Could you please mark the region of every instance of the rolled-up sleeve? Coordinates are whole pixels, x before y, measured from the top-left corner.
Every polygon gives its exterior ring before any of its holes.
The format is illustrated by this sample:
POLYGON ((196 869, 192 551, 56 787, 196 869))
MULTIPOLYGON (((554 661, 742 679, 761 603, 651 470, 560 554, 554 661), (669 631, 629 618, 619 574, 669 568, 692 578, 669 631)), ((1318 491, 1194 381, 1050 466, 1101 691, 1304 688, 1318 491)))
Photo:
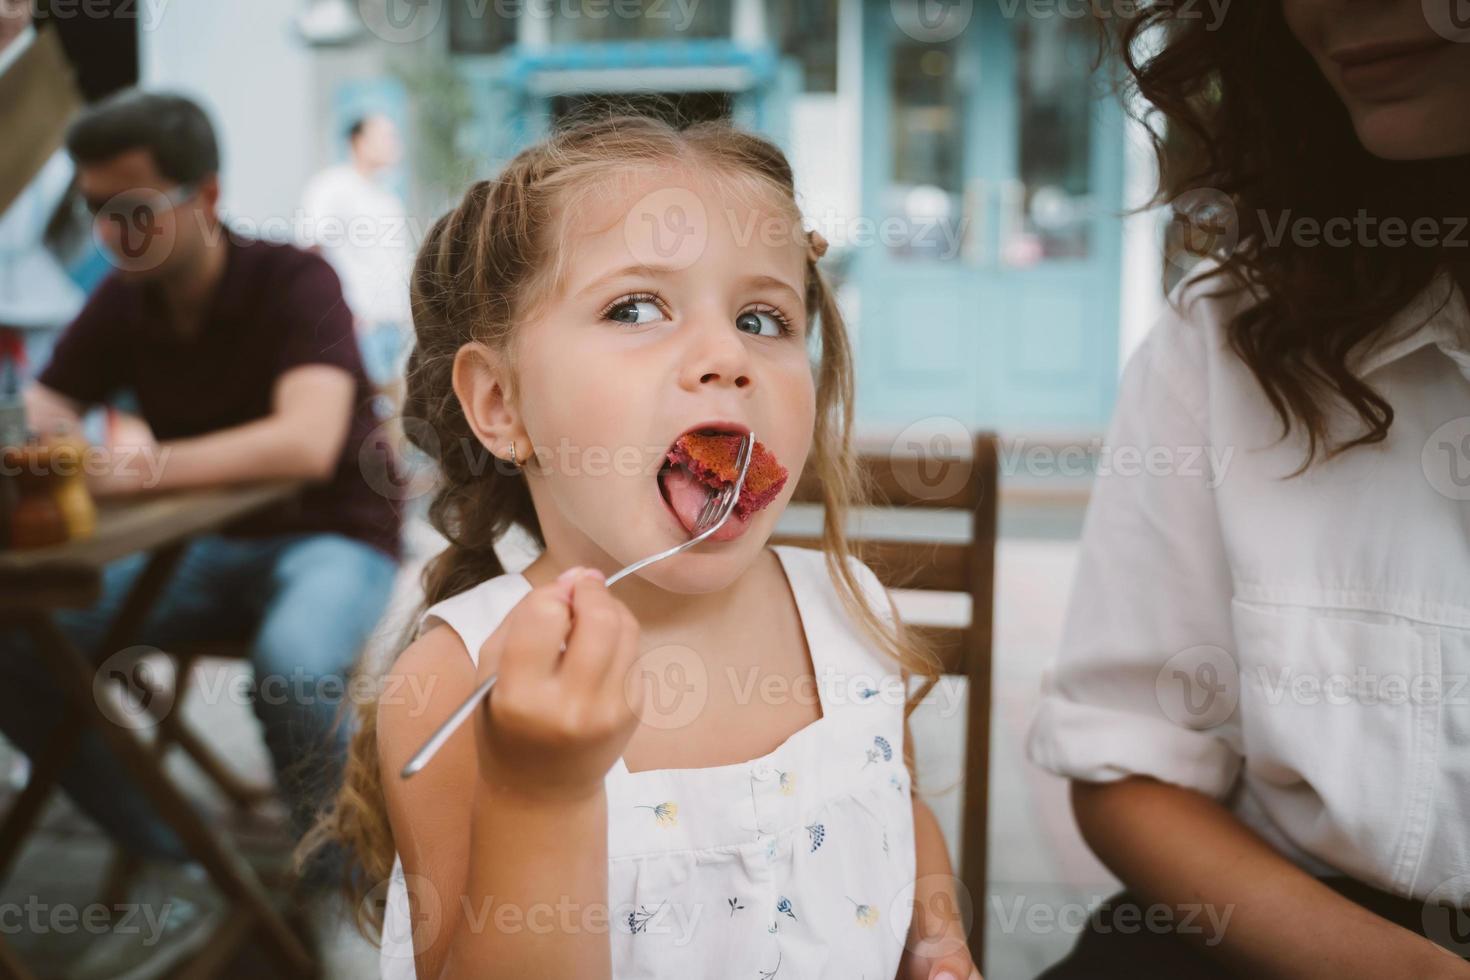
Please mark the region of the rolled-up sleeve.
POLYGON ((1234 784, 1242 763, 1234 701, 1240 675, 1232 669, 1231 580, 1212 487, 1218 481, 1209 460, 1221 458, 1208 439, 1208 387, 1200 349, 1212 332, 1186 320, 1171 306, 1129 363, 1121 381, 1118 403, 1106 437, 1084 523, 1079 560, 1056 664, 1045 680, 1042 699, 1028 736, 1028 755, 1035 764, 1067 778, 1102 783, 1140 774, 1222 798, 1234 784), (1225 699, 1200 712, 1190 699, 1201 694, 1225 699))

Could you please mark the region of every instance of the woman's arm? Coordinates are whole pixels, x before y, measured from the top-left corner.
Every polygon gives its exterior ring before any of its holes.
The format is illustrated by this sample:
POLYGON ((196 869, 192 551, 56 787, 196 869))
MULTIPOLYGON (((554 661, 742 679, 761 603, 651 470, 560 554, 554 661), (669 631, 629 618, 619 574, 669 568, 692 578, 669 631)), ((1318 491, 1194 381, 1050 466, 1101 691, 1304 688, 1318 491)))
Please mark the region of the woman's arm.
MULTIPOLYGON (((1161 904, 1175 910, 1204 903, 1215 907, 1214 921, 1229 920, 1215 951, 1245 975, 1264 977, 1464 978, 1470 975, 1470 966, 1433 943, 1382 918, 1342 896, 1286 859, 1215 801, 1197 792, 1141 776, 1108 783, 1072 782, 1072 803, 1078 824, 1089 846, 1144 904, 1161 904)), ((1204 941, 1204 934, 1180 933, 1185 939, 1204 941)))

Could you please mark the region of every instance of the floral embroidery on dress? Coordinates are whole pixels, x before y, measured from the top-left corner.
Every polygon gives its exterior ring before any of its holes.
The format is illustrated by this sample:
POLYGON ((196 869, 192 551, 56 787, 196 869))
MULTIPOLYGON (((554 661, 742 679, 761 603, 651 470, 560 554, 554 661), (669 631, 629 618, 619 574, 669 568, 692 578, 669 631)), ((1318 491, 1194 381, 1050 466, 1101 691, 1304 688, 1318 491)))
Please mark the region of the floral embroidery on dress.
POLYGON ((901 793, 903 790, 902 784, 897 775, 893 774, 890 774, 889 780, 892 787, 897 791, 901 793))
POLYGON ((821 822, 805 826, 810 838, 810 852, 815 852, 820 848, 825 838, 825 827, 821 822))
POLYGON ((776 906, 776 912, 790 916, 795 922, 797 918, 793 910, 792 904, 786 896, 780 897, 776 906))
POLYGON ((667 900, 661 902, 654 909, 650 910, 644 905, 640 905, 637 910, 629 913, 627 919, 627 924, 632 934, 637 934, 646 930, 647 923, 662 909, 667 900))
POLYGON ((661 827, 674 827, 677 823, 678 805, 670 800, 656 805, 635 805, 634 808, 641 809, 649 809, 653 812, 657 825, 661 827))
POLYGON ((870 686, 864 685, 858 692, 858 696, 861 700, 866 701, 881 693, 879 690, 870 686))
POLYGON ((855 916, 859 925, 866 927, 871 927, 878 921, 878 911, 873 906, 859 903, 849 897, 848 899, 855 907, 855 916))
POLYGON ((776 965, 771 971, 759 971, 760 980, 773 980, 779 970, 781 962, 782 954, 778 949, 778 956, 776 965))
POLYGON ((790 771, 779 771, 779 787, 782 795, 789 796, 793 794, 795 790, 795 773, 790 771))
POLYGON ((738 897, 732 897, 727 900, 730 908, 730 914, 733 918, 734 911, 745 909, 744 905, 739 903, 738 897))
POLYGON ((890 743, 881 736, 873 736, 873 747, 866 750, 866 761, 863 768, 879 760, 892 761, 893 753, 890 743))

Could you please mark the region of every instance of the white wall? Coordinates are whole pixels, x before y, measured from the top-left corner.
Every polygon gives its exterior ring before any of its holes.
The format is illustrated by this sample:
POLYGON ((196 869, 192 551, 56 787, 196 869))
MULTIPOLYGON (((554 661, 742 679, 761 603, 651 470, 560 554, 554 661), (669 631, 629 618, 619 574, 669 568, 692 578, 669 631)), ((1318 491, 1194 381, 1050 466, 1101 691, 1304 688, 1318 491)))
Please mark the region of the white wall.
POLYGON ((301 0, 247 0, 241 3, 218 0, 164 0, 159 13, 139 33, 142 84, 147 88, 176 90, 198 100, 212 116, 221 141, 223 205, 230 214, 250 221, 289 218, 295 211, 304 182, 318 166, 320 101, 314 81, 312 52, 295 37, 291 23, 301 0))
POLYGON ((793 101, 790 114, 789 154, 800 205, 809 222, 834 242, 846 240, 845 227, 859 216, 861 188, 861 54, 861 0, 839 0, 837 87, 836 93, 800 93, 793 101))

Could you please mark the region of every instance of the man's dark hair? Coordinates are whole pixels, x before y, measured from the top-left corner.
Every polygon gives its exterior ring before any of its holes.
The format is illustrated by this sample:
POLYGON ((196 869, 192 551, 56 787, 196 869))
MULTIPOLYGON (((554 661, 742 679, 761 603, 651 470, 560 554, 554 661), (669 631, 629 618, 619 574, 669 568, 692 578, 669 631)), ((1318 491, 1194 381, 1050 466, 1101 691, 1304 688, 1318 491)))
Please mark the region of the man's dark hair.
POLYGON ((179 183, 190 183, 219 172, 219 152, 214 130, 209 118, 198 104, 182 96, 128 89, 117 93, 85 109, 70 126, 66 138, 67 151, 78 164, 101 163, 131 150, 144 149, 149 151, 161 176, 179 183))
POLYGON ((372 117, 368 115, 364 115, 355 119, 348 128, 347 135, 349 143, 354 143, 363 132, 367 124, 372 117))

